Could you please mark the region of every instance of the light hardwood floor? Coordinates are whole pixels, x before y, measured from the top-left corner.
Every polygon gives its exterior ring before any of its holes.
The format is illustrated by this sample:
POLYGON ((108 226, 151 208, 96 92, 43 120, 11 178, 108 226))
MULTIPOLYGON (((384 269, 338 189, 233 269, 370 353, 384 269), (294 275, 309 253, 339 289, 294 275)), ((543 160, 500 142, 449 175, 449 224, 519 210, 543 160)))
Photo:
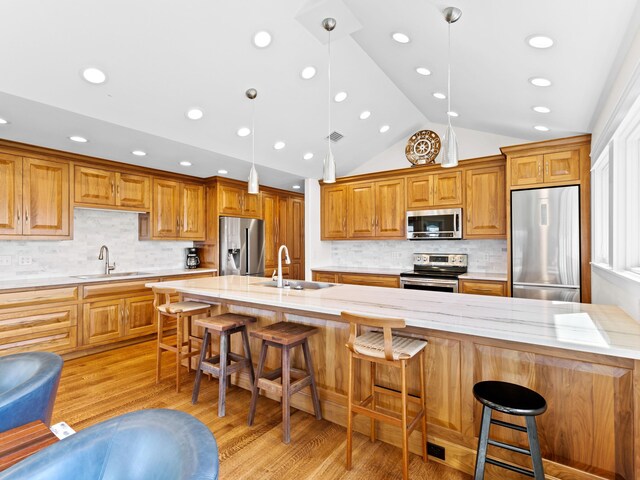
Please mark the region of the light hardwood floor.
MULTIPOLYGON (((203 378, 198 405, 191 405, 191 396, 194 374, 183 374, 181 393, 175 393, 172 354, 163 358, 163 380, 159 385, 155 385, 155 343, 148 342, 65 362, 52 422, 66 421, 73 429, 80 430, 99 422, 127 412, 150 408, 166 408, 182 410, 195 416, 207 425, 215 435, 219 449, 221 479, 397 479, 401 478, 401 449, 381 442, 372 443, 363 435, 354 433, 354 466, 351 472, 345 470, 345 454, 346 432, 344 428, 324 420, 318 421, 311 415, 294 410, 292 415, 291 444, 287 446, 281 442, 281 404, 263 397, 259 400, 254 427, 248 427, 246 422, 250 397, 249 392, 233 386, 228 390, 226 404, 226 418, 217 418, 217 380, 209 381, 203 378)), ((425 465, 417 455, 411 455, 410 474, 412 479, 466 480, 472 477, 432 461, 425 465)))

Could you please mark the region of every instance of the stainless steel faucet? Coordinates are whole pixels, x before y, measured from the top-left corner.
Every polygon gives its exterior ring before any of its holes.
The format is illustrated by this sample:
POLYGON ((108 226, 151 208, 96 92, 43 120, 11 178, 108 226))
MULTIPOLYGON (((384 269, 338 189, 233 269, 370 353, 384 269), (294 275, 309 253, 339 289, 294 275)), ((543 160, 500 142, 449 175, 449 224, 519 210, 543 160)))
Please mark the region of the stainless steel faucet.
POLYGON ((285 264, 290 264, 291 263, 288 250, 286 245, 281 245, 278 251, 278 258, 277 281, 277 288, 283 288, 282 262, 282 252, 284 249, 285 255, 285 264))
POLYGON ((102 245, 100 249, 100 251, 98 259, 101 260, 105 259, 105 274, 108 275, 116 268, 116 263, 114 262, 111 266, 109 263, 109 250, 107 246, 106 245, 102 245), (104 254, 104 253, 106 252, 106 258, 104 254))

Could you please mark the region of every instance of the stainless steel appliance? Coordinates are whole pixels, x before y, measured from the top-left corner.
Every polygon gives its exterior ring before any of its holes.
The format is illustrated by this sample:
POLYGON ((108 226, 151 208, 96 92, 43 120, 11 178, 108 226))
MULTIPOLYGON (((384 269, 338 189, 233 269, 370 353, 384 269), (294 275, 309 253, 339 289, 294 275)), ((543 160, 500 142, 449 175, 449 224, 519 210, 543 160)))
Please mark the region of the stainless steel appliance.
POLYGON ((219 222, 220 253, 219 266, 219 275, 237 275, 264 276, 264 255, 265 245, 264 224, 263 220, 231 217, 220 217, 219 222))
POLYGON ((538 189, 513 191, 511 195, 511 244, 512 266, 512 293, 513 297, 579 302, 581 298, 580 287, 580 263, 579 186, 569 186, 538 189))
POLYGON ((458 293, 458 276, 467 272, 468 258, 466 254, 442 254, 416 253, 414 256, 414 270, 406 272, 400 273, 401 287, 407 289, 423 290, 458 293))
POLYGON ((198 252, 198 248, 191 247, 186 249, 186 268, 191 269, 195 269, 200 265, 200 261, 198 252))
POLYGON ((456 208, 454 209, 424 210, 420 211, 408 211, 406 215, 406 225, 407 239, 412 240, 458 239, 462 238, 462 208, 456 208))

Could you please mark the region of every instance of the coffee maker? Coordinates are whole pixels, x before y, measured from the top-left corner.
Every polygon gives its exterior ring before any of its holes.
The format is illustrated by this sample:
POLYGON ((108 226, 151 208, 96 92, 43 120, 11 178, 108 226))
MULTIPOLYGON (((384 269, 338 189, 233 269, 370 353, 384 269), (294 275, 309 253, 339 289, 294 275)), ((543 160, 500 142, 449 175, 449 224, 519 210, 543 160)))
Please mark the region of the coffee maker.
POLYGON ((198 249, 194 247, 186 248, 186 268, 191 269, 195 269, 200 265, 200 261, 198 253, 198 249))

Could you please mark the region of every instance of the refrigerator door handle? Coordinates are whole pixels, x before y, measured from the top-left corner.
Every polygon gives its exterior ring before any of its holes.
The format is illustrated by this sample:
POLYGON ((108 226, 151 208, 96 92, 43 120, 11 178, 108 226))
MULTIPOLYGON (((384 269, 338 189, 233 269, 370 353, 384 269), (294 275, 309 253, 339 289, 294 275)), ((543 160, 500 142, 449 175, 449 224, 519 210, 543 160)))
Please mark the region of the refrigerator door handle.
POLYGON ((519 282, 517 283, 513 282, 513 288, 539 287, 557 288, 576 289, 580 289, 580 285, 569 285, 557 284, 535 283, 531 283, 519 282))

